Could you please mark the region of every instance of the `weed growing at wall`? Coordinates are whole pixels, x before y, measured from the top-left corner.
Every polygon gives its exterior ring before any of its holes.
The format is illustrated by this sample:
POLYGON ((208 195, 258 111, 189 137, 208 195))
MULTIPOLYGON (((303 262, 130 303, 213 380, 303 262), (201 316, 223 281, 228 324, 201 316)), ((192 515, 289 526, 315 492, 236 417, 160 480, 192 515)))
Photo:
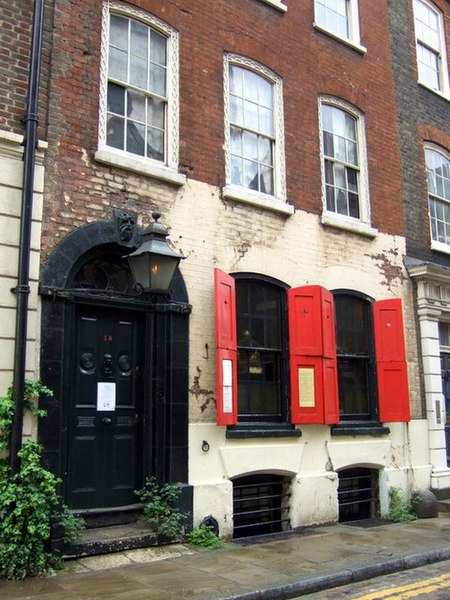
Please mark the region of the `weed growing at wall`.
POLYGON ((173 540, 181 540, 184 536, 184 527, 183 522, 187 516, 186 513, 177 510, 174 506, 181 493, 181 489, 175 485, 171 484, 159 485, 154 477, 146 478, 144 489, 135 492, 138 497, 145 505, 143 510, 142 519, 149 523, 157 534, 161 534, 173 540))
POLYGON ((387 516, 387 519, 393 522, 407 522, 415 520, 417 517, 415 512, 412 506, 406 502, 399 488, 393 487, 389 489, 389 512, 387 516))
MULTIPOLYGON (((40 575, 61 567, 62 563, 59 553, 50 549, 51 526, 53 521, 58 521, 63 526, 65 533, 65 541, 75 541, 79 536, 84 522, 72 514, 66 506, 62 505, 56 489, 61 480, 41 466, 42 447, 36 442, 26 441, 19 452, 20 466, 18 473, 12 475, 7 458, 0 460, 0 577, 8 579, 22 579, 27 576, 40 575)), ((14 411, 11 387, 5 397, 0 399, 0 450, 7 450, 14 411)), ((40 393, 53 394, 50 390, 38 382, 26 382, 24 404, 25 408, 38 416, 43 416, 45 412, 35 408, 34 403, 40 393)))
POLYGON ((221 544, 221 540, 214 532, 212 528, 204 525, 200 525, 200 527, 194 529, 186 535, 186 541, 193 545, 202 547, 210 549, 214 549, 219 548, 221 544))

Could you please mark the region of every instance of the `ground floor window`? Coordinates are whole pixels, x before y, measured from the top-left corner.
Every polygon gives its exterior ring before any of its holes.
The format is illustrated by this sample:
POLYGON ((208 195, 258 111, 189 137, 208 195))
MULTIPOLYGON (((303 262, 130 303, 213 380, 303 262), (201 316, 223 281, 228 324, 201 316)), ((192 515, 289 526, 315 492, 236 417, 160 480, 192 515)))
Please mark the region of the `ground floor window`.
POLYGON ((233 503, 234 525, 233 537, 236 538, 275 533, 290 529, 289 514, 289 480, 283 476, 268 474, 257 474, 234 479, 233 484, 233 503))
POLYGON ((378 510, 378 472, 375 470, 361 467, 357 468, 344 469, 338 473, 339 479, 338 495, 339 513, 339 522, 345 522, 354 521, 373 518, 377 516, 378 510))

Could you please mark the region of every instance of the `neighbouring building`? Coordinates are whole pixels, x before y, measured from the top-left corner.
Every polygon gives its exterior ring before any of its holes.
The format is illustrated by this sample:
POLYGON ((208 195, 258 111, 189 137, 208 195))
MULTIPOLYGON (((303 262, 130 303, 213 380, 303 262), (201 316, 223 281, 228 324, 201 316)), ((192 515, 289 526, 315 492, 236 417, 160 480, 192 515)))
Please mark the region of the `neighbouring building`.
POLYGON ((450 7, 447 1, 414 0, 410 2, 402 1, 389 3, 390 20, 392 27, 393 64, 398 108, 406 231, 406 255, 404 262, 414 290, 414 302, 419 342, 419 353, 421 364, 430 449, 431 475, 431 487, 438 496, 450 488, 450 286, 450 111, 449 58, 450 46, 450 7))
MULTIPOLYGON (((40 262, 35 271, 39 364, 34 371, 56 394, 42 402, 49 415, 37 427, 47 465, 62 478, 61 494, 70 508, 87 515, 101 515, 104 523, 137 508, 134 491, 152 474, 161 482, 182 483, 184 505, 190 510, 194 526, 212 516, 224 537, 274 532, 319 523, 360 519, 387 514, 390 487, 398 487, 409 497, 413 491, 447 487, 444 432, 444 402, 435 396, 438 377, 430 378, 425 368, 431 319, 435 325, 433 351, 439 361, 438 319, 424 318, 414 261, 443 276, 446 261, 428 268, 433 251, 424 241, 429 229, 424 159, 417 146, 420 135, 448 161, 447 87, 436 94, 417 82, 414 59, 413 1, 379 3, 363 0, 314 1, 234 0, 198 1, 55 0, 46 3, 42 139, 46 145, 41 188, 43 199, 40 262), (134 282, 127 257, 140 245, 144 228, 152 226, 155 210, 169 230, 172 247, 184 256, 168 294, 143 291, 134 282), (408 96, 424 102, 406 116, 408 96), (429 412, 441 401, 438 427, 429 412)), ((20 136, 19 116, 13 111, 5 119, 5 137, 20 136)), ((439 1, 442 24, 449 8, 439 1)))

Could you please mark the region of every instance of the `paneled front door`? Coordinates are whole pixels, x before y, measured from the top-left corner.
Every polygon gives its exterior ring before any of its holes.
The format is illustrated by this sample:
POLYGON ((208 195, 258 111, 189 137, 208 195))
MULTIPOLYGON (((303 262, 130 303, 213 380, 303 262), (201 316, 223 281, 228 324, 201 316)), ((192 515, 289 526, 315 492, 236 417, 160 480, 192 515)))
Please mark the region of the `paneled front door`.
POLYGON ((134 491, 143 486, 142 450, 143 430, 144 332, 144 316, 138 312, 111 308, 80 305, 76 307, 73 340, 72 388, 69 393, 70 399, 68 434, 67 486, 67 504, 72 509, 85 509, 105 507, 120 507, 136 503, 134 491))

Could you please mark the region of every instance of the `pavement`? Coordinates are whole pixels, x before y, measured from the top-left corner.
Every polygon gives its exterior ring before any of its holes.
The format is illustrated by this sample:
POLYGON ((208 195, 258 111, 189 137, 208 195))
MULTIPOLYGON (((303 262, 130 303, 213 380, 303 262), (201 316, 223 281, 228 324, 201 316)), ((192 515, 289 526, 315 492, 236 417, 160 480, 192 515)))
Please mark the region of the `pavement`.
POLYGON ((198 549, 188 545, 176 544, 154 548, 132 550, 113 554, 67 561, 62 571, 43 578, 31 578, 17 582, 0 581, 0 599, 5 600, 145 600, 283 600, 436 562, 450 559, 450 515, 441 515, 436 518, 422 519, 409 523, 372 522, 356 525, 340 524, 312 527, 270 536, 226 542, 217 550, 198 549))

